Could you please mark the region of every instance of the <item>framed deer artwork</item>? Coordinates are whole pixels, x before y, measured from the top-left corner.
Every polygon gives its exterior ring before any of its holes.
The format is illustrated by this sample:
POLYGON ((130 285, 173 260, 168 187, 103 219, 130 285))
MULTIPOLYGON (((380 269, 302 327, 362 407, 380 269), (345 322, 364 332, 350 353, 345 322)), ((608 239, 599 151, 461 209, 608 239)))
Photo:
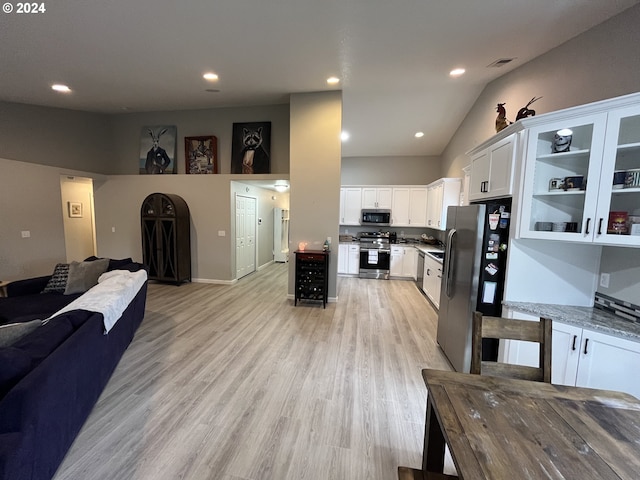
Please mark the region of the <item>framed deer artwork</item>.
POLYGON ((176 158, 176 126, 146 126, 141 129, 140 143, 139 174, 168 174, 177 173, 175 158, 176 158))
POLYGON ((185 169, 187 174, 218 174, 217 136, 197 136, 195 137, 185 137, 185 169))

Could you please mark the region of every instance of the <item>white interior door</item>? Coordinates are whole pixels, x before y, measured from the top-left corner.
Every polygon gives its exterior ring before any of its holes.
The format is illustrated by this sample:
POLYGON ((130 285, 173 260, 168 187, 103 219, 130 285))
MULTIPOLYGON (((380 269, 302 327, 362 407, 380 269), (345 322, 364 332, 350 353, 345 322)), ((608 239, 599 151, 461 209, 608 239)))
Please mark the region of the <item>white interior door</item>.
POLYGON ((257 200, 252 197, 248 197, 240 195, 236 195, 236 278, 238 279, 255 271, 256 247, 256 222, 257 200))

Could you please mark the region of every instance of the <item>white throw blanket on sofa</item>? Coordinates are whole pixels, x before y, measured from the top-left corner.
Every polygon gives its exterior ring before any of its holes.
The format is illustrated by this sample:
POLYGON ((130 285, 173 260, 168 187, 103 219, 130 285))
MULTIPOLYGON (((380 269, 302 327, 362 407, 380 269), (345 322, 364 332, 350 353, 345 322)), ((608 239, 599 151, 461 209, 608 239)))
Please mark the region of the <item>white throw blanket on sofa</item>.
POLYGON ((105 334, 108 333, 144 284, 147 278, 146 270, 140 270, 133 272, 126 270, 114 270, 105 273, 100 276, 97 284, 75 300, 51 316, 48 320, 68 311, 77 310, 86 310, 103 314, 104 320, 105 334))

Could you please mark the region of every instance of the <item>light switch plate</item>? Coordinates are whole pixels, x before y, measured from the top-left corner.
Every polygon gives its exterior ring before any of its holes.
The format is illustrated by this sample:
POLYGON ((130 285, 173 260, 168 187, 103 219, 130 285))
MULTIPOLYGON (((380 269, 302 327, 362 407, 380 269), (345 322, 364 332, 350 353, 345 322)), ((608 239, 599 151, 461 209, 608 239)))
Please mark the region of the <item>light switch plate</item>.
POLYGON ((601 273, 600 278, 600 286, 604 288, 609 288, 610 278, 610 274, 608 273, 601 273))

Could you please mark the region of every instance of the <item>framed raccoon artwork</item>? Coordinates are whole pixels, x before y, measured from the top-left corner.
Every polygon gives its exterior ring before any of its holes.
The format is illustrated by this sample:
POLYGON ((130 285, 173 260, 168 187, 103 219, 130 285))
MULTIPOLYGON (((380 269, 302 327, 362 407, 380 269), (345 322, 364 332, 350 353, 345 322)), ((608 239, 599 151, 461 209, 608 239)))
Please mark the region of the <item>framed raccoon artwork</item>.
POLYGON ((195 137, 185 137, 185 160, 186 164, 185 169, 187 174, 218 174, 218 168, 217 137, 213 136, 199 136, 195 137))
POLYGON ((249 123, 233 123, 232 142, 231 174, 266 174, 270 173, 270 160, 271 122, 253 122, 249 123))
POLYGON ((139 174, 172 174, 177 172, 175 160, 176 152, 176 135, 177 131, 176 126, 146 126, 141 128, 139 166, 139 174))

